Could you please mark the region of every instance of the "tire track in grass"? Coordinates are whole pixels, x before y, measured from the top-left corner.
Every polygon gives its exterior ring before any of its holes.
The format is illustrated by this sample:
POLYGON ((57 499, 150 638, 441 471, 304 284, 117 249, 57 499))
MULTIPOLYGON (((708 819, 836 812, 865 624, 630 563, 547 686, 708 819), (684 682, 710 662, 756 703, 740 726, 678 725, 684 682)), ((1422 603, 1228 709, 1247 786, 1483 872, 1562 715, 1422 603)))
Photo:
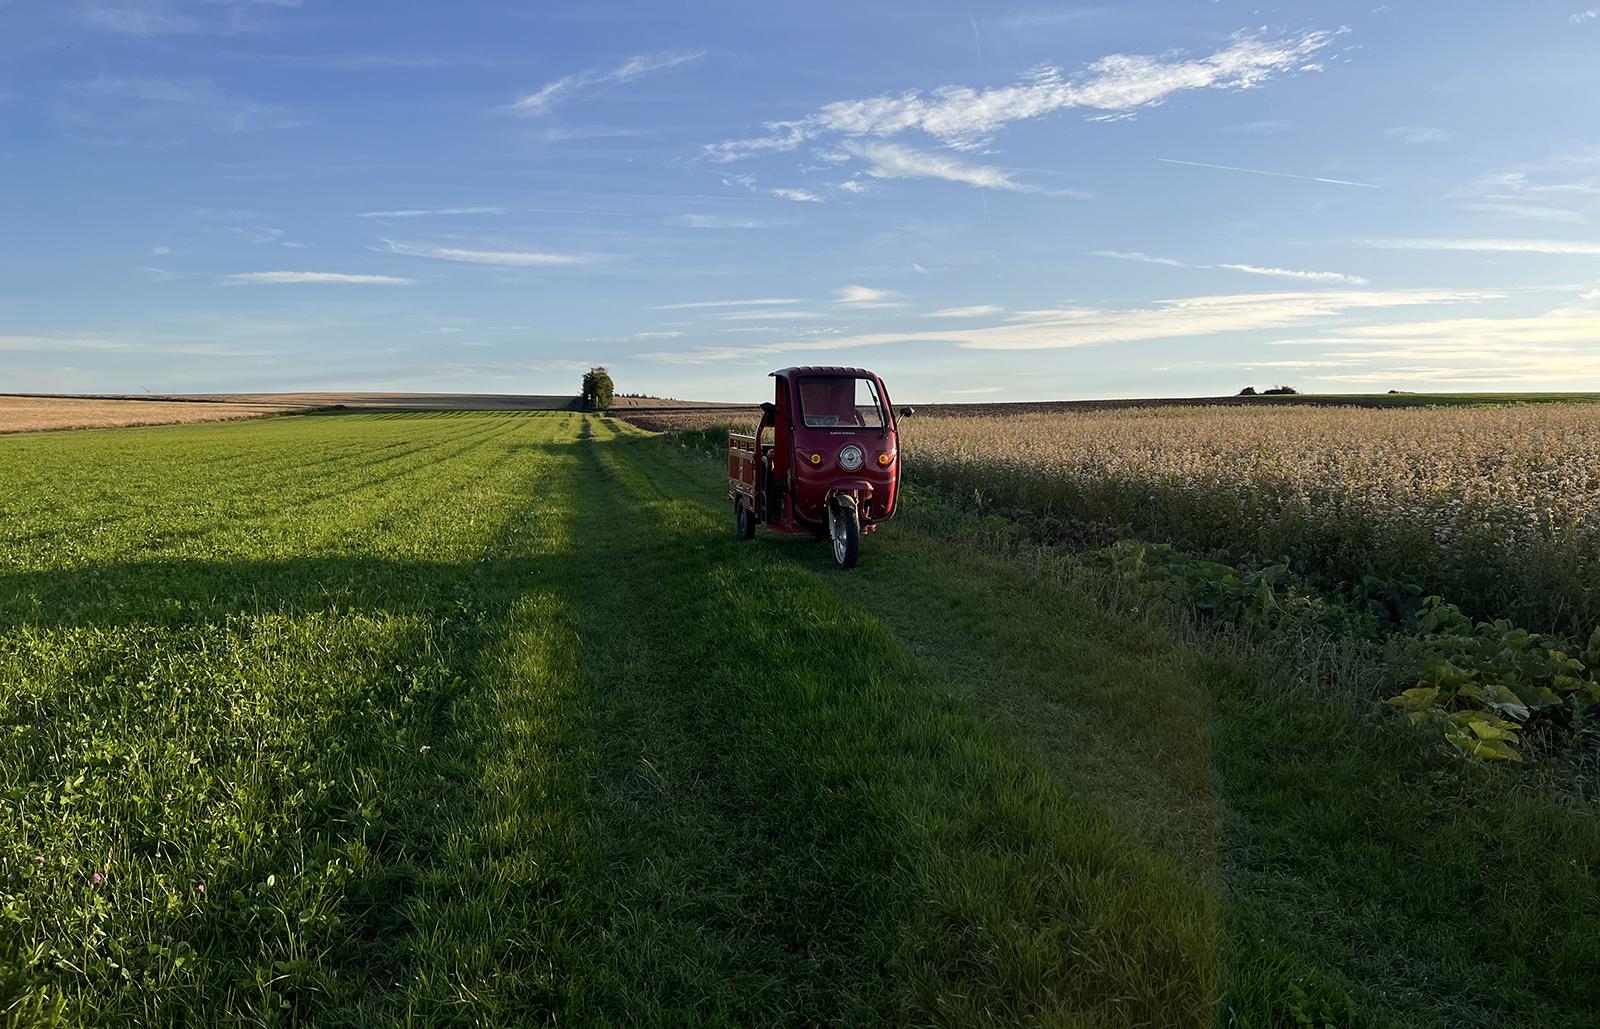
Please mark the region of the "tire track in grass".
MULTIPOLYGON (((808 539, 759 532, 759 545, 816 574, 819 585, 886 622, 900 640, 920 654, 945 688, 972 701, 988 718, 1031 749, 1065 781, 1116 810, 1145 840, 1183 861, 1208 891, 1216 891, 1218 810, 1212 794, 1208 696, 1192 670, 1192 658, 1160 634, 1135 625, 1046 581, 1020 579, 1013 565, 910 526, 905 515, 865 540, 860 574, 834 575, 825 547, 808 539)), ((719 469, 677 456, 650 439, 639 441, 638 458, 658 478, 693 496, 714 496, 725 485, 719 469)))
POLYGON ((741 546, 723 526, 726 517, 652 472, 637 447, 595 419, 579 489, 579 611, 586 687, 593 696, 603 873, 598 1011, 624 1021, 758 1024, 840 1021, 1207 1025, 1214 979, 1215 937, 1203 892, 1099 809, 1067 791, 1036 761, 975 718, 966 703, 948 695, 878 621, 840 602, 785 556, 741 546))

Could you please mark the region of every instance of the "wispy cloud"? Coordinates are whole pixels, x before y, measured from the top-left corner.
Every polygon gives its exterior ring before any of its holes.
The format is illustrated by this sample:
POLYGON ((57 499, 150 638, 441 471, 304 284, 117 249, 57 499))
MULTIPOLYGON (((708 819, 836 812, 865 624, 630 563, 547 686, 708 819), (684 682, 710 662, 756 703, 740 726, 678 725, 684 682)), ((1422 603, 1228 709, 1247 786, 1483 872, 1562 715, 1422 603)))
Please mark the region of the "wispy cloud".
POLYGON ((301 271, 269 271, 223 275, 220 280, 227 285, 328 284, 404 285, 415 283, 414 279, 384 275, 353 274, 301 271))
POLYGON ((285 230, 277 228, 260 226, 236 226, 229 229, 232 234, 253 243, 265 245, 274 244, 288 246, 293 244, 284 242, 285 230))
POLYGON ((1138 252, 1107 250, 1097 250, 1088 252, 1091 256, 1095 256, 1182 268, 1192 266, 1175 259, 1138 252))
POLYGON ((1202 57, 1172 59, 1119 53, 1096 60, 1077 81, 1065 78, 1060 68, 1042 67, 1008 86, 980 90, 965 86, 945 86, 926 94, 913 90, 901 94, 835 102, 799 119, 767 122, 767 135, 708 144, 703 151, 714 160, 735 160, 764 153, 791 150, 825 135, 886 137, 915 130, 957 149, 979 149, 990 135, 1011 122, 1036 118, 1072 107, 1121 114, 1159 103, 1178 92, 1212 88, 1234 90, 1255 88, 1276 75, 1296 71, 1313 54, 1330 44, 1337 33, 1317 31, 1275 40, 1253 37, 1236 38, 1229 46, 1202 57))
POLYGON ((1138 252, 1100 250, 1089 252, 1091 256, 1097 256, 1186 269, 1221 269, 1256 275, 1282 278, 1308 282, 1324 282, 1354 285, 1367 285, 1369 280, 1364 277, 1340 272, 1322 271, 1309 271, 1244 263, 1225 263, 1207 264, 1183 262, 1175 259, 1138 252))
POLYGON ((465 263, 519 267, 546 267, 575 265, 587 263, 593 259, 587 255, 529 251, 491 251, 432 246, 383 239, 384 247, 389 253, 465 263))
POLYGON ((791 320, 814 319, 823 317, 816 312, 800 310, 758 310, 733 312, 716 315, 720 319, 730 321, 791 320))
POLYGON ((988 304, 945 308, 928 313, 927 317, 950 318, 963 318, 982 317, 996 314, 1001 312, 1003 308, 997 305, 988 304))
POLYGON ((672 51, 631 57, 616 67, 603 69, 588 69, 551 81, 535 92, 523 96, 509 105, 509 109, 517 113, 536 116, 549 113, 553 108, 585 91, 607 85, 628 83, 652 73, 681 67, 698 62, 705 56, 705 50, 695 51, 672 51))
POLYGON ((681 227, 701 229, 759 229, 772 227, 775 223, 757 219, 707 214, 679 214, 666 219, 667 224, 681 227))
POLYGON ((1553 255, 1600 255, 1600 243, 1539 239, 1497 239, 1493 238, 1463 239, 1433 238, 1382 238, 1362 241, 1368 245, 1385 249, 1474 252, 1483 253, 1533 253, 1553 255))
POLYGON ((868 162, 867 175, 882 179, 931 178, 966 184, 980 188, 1003 190, 1022 193, 1046 193, 1043 189, 1015 181, 1008 170, 992 166, 968 164, 947 156, 919 151, 897 144, 848 142, 842 145, 846 151, 868 162))
POLYGON ((860 309, 895 307, 902 306, 898 292, 858 285, 849 285, 835 290, 834 303, 860 309))
POLYGON ((1453 138, 1453 134, 1445 130, 1431 127, 1419 126, 1396 126, 1385 130, 1385 135, 1392 138, 1398 138, 1404 143, 1413 145, 1448 141, 1453 138))
POLYGON ((444 216, 487 215, 501 215, 507 213, 507 209, 502 207, 456 207, 452 208, 418 209, 408 209, 362 212, 355 216, 359 218, 372 219, 399 219, 444 216))
POLYGON ((715 308, 760 306, 784 306, 804 302, 796 298, 756 298, 746 299, 685 302, 655 306, 654 310, 681 310, 715 308))
POLYGON ((979 395, 1000 393, 1005 391, 1006 387, 1002 386, 987 386, 983 387, 974 387, 955 389, 940 390, 941 395, 979 395))
POLYGON ((1600 8, 1590 8, 1573 13, 1569 17, 1569 22, 1574 25, 1580 25, 1586 22, 1600 19, 1600 8))
POLYGON ((1382 188, 1374 184, 1326 177, 1298 174, 1178 159, 1156 158, 1159 162, 1164 163, 1266 176, 1318 182, 1328 184, 1374 189, 1382 188))
POLYGON ((659 362, 693 364, 760 357, 796 350, 819 351, 897 344, 947 344, 969 349, 1018 351, 1060 349, 1155 340, 1204 337, 1276 330, 1339 318, 1353 312, 1395 308, 1458 305, 1505 298, 1505 291, 1468 289, 1340 290, 1211 295, 1164 300, 1139 308, 1115 309, 1072 307, 1017 312, 1001 324, 979 327, 954 327, 922 332, 888 332, 805 340, 798 339, 739 348, 711 347, 686 351, 640 355, 659 362))
POLYGON ((1510 199, 1494 199, 1460 205, 1460 209, 1480 213, 1540 221, 1564 223, 1582 223, 1587 218, 1579 211, 1545 205, 1520 202, 1510 199))
POLYGON ((731 174, 720 177, 723 185, 745 189, 751 192, 796 202, 823 202, 823 198, 812 192, 796 188, 785 187, 781 188, 764 188, 759 186, 754 175, 748 174, 731 174))
POLYGON ((1365 285, 1370 281, 1363 277, 1344 273, 1327 271, 1310 271, 1242 264, 1222 263, 1216 267, 1250 274, 1305 281, 1334 282, 1355 285, 1365 285))

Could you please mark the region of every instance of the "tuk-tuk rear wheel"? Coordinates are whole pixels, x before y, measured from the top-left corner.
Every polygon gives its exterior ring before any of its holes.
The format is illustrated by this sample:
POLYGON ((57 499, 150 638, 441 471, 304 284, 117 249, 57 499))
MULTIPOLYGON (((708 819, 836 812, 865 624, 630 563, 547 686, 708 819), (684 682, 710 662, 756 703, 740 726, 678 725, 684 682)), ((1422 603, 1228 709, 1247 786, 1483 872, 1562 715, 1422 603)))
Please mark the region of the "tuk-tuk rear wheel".
POLYGON ((841 570, 849 570, 857 564, 859 556, 860 532, 858 515, 854 504, 836 499, 829 504, 828 514, 830 541, 835 564, 841 570))
POLYGON ((735 499, 734 504, 735 530, 739 539, 748 540, 754 538, 756 526, 754 516, 747 506, 741 501, 735 499))

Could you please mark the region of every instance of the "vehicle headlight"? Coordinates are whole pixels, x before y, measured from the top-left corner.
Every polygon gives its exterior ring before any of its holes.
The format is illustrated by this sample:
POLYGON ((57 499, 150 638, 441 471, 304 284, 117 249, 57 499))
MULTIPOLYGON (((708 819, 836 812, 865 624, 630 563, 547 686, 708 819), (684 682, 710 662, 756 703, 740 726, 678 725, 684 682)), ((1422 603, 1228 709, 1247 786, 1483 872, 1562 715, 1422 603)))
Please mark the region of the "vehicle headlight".
POLYGON ((862 466, 864 458, 863 452, 858 446, 851 444, 842 449, 839 456, 839 461, 842 468, 848 471, 855 471, 862 466))

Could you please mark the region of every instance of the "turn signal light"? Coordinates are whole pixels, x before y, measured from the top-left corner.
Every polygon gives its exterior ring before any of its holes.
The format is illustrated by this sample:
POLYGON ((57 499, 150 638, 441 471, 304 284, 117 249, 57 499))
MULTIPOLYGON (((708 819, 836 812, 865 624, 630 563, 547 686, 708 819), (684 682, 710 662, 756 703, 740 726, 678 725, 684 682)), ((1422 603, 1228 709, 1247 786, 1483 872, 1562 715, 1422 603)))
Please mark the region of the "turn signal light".
POLYGON ((877 463, 883 467, 887 467, 892 461, 891 455, 886 452, 878 454, 877 463))
POLYGON ((820 465, 823 456, 818 452, 813 452, 809 458, 811 465, 820 465))

